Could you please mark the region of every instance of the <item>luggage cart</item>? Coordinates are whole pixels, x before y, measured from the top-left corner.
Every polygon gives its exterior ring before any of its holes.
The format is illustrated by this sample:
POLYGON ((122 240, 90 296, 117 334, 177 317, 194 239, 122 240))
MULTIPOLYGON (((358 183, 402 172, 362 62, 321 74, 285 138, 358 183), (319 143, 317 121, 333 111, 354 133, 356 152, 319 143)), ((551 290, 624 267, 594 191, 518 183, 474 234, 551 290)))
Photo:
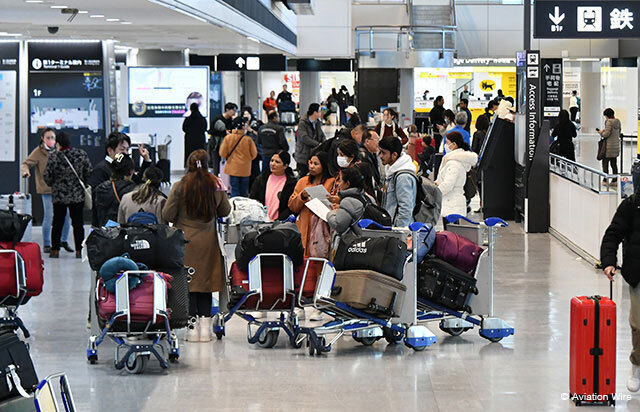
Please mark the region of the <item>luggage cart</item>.
POLYGON ((19 329, 22 331, 25 338, 30 338, 30 333, 17 313, 18 307, 24 303, 27 294, 26 277, 26 272, 24 260, 18 251, 10 249, 0 249, 0 254, 10 254, 14 255, 16 269, 15 274, 16 295, 10 295, 0 298, 0 309, 4 309, 4 313, 0 319, 0 327, 6 325, 10 327, 14 330, 19 329))
POLYGON ((457 336, 468 330, 478 326, 480 336, 492 342, 497 342, 515 333, 514 328, 502 319, 494 316, 493 307, 494 245, 496 227, 505 227, 509 225, 500 218, 488 218, 481 222, 476 222, 460 215, 450 215, 445 218, 452 224, 447 225, 447 230, 451 231, 472 241, 477 244, 483 244, 485 230, 488 236, 488 247, 479 258, 474 275, 477 281, 476 286, 478 290, 477 296, 473 296, 468 305, 473 304, 473 311, 462 311, 451 309, 437 303, 421 297, 417 297, 418 315, 418 320, 422 322, 430 322, 439 320, 439 326, 441 330, 453 336, 457 336), (472 225, 452 223, 463 220, 472 225))
POLYGON ((65 373, 59 373, 48 376, 42 381, 38 385, 34 394, 34 399, 37 412, 74 412, 77 410, 73 399, 69 382, 65 373), (60 400, 64 409, 61 409, 59 405, 60 400), (59 386, 59 390, 56 391, 55 385, 59 386))
MULTIPOLYGON (((176 363, 180 354, 179 344, 176 334, 171 331, 166 304, 167 300, 165 280, 155 271, 125 271, 116 281, 115 291, 116 311, 110 318, 98 336, 94 335, 90 336, 87 351, 87 358, 90 364, 98 363, 98 347, 107 336, 118 345, 115 351, 114 367, 119 370, 125 368, 130 374, 139 374, 143 372, 151 356, 155 356, 163 369, 167 369, 170 363, 176 363), (129 299, 129 274, 154 274, 154 312, 153 317, 144 330, 139 332, 131 331, 131 317, 129 299), (112 330, 116 321, 122 317, 126 318, 126 331, 116 331, 112 330), (126 353, 121 356, 122 351, 126 353)), ((98 291, 99 285, 96 285, 96 301, 98 298, 98 291)))
MULTIPOLYGON (((336 274, 335 269, 331 263, 325 262, 316 286, 316 291, 311 302, 299 296, 298 300, 299 306, 311 306, 335 318, 319 327, 311 328, 301 328, 296 344, 297 347, 306 338, 309 355, 329 352, 336 341, 346 333, 351 333, 354 340, 367 346, 371 345, 383 337, 391 344, 402 342, 408 347, 420 352, 437 341, 437 337, 423 325, 418 325, 417 311, 415 303, 417 294, 417 265, 414 258, 418 252, 418 244, 412 240, 417 238, 419 230, 425 225, 421 223, 414 224, 408 229, 390 228, 382 226, 368 219, 363 219, 357 223, 362 231, 362 236, 376 237, 383 236, 396 236, 410 246, 410 252, 405 261, 403 283, 407 288, 406 297, 401 308, 390 317, 383 318, 352 307, 346 303, 335 300, 331 295, 336 274), (327 341, 327 335, 333 335, 332 339, 327 341), (365 229, 371 226, 377 229, 365 229)), ((302 283, 306 280, 307 268, 302 283)), ((314 259, 310 258, 306 265, 314 259)))

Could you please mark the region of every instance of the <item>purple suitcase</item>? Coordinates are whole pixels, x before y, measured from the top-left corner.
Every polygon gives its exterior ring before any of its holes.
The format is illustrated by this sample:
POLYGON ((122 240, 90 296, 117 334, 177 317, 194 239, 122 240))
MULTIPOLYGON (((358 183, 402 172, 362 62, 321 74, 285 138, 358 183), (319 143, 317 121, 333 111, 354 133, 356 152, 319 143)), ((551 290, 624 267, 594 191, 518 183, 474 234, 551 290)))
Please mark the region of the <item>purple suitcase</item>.
POLYGON ((471 241, 450 231, 441 231, 436 234, 435 251, 435 255, 439 258, 449 263, 462 271, 473 274, 480 256, 484 252, 482 248, 471 241))

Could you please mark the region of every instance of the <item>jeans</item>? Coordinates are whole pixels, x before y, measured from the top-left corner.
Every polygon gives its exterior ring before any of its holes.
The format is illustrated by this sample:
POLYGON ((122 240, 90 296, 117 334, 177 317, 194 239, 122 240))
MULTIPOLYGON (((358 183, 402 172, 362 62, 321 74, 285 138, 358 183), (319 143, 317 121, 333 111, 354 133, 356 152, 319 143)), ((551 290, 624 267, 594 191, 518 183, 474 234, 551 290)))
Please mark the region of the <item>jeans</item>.
MULTIPOLYGON (((43 210, 42 232, 43 238, 43 246, 51 246, 51 231, 53 216, 53 211, 52 194, 42 194, 43 210)), ((61 241, 64 243, 68 241, 69 232, 70 228, 70 220, 68 212, 65 218, 64 224, 62 228, 61 241)))
POLYGON ((250 176, 244 177, 230 176, 231 193, 231 197, 241 196, 244 197, 248 197, 250 176))
POLYGON ((609 163, 611 166, 612 170, 612 174, 618 174, 617 160, 616 156, 612 158, 606 158, 602 160, 602 164, 604 173, 609 174, 609 163))
POLYGON ((263 156, 262 159, 262 171, 263 173, 268 170, 269 170, 270 166, 270 161, 272 156, 263 156))
POLYGON ((75 248, 76 252, 82 251, 82 243, 84 239, 83 214, 84 202, 81 202, 68 205, 53 203, 53 221, 51 233, 52 241, 52 251, 60 251, 61 236, 65 218, 67 214, 67 210, 70 217, 73 229, 75 248))
POLYGON ((190 316, 202 316, 211 317, 212 305, 212 293, 190 292, 189 295, 189 312, 190 316))

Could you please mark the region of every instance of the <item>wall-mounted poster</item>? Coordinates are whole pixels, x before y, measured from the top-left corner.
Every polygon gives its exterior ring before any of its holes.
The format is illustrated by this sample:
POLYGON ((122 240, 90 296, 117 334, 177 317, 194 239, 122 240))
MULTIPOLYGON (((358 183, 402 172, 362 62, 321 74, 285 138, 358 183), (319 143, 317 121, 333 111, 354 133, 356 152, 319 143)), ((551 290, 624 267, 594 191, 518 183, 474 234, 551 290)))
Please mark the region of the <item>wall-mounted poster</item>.
POLYGON ((18 106, 18 66, 19 42, 0 42, 0 176, 0 193, 9 193, 19 190, 19 148, 18 106))

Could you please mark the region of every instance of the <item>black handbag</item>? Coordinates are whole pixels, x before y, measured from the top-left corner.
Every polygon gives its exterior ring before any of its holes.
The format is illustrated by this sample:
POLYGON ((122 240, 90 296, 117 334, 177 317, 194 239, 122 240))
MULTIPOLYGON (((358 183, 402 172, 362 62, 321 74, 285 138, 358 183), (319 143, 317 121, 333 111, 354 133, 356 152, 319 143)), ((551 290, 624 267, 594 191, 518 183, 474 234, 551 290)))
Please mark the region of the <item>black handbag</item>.
POLYGON ((33 218, 29 215, 20 214, 12 210, 0 210, 0 242, 12 242, 14 245, 22 240, 29 223, 33 218))
POLYGON ((336 252, 333 262, 336 270, 350 270, 354 269, 369 270, 375 271, 389 276, 399 280, 403 280, 404 269, 404 265, 407 255, 407 248, 406 244, 396 237, 390 236, 384 236, 382 237, 357 237, 347 242, 341 240, 336 252))
POLYGON ((606 146, 606 139, 603 138, 598 141, 598 145, 597 160, 604 160, 606 157, 606 151, 607 153, 606 146))
POLYGON ((467 173, 466 180, 463 188, 464 192, 465 198, 469 200, 473 198, 476 195, 477 191, 475 182, 474 177, 474 171, 472 170, 468 172, 467 173))

